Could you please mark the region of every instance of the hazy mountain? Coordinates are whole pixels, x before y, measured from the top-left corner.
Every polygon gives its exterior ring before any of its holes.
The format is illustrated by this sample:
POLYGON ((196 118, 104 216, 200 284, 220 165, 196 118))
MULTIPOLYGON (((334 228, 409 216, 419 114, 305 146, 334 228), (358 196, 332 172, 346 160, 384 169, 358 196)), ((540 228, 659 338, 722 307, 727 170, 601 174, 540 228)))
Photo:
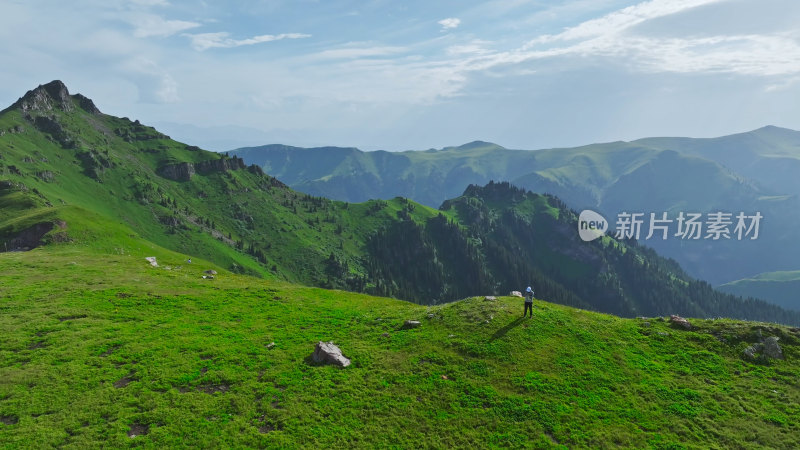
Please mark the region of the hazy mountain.
POLYGON ((794 237, 794 224, 800 220, 800 185, 793 173, 800 156, 800 132, 767 126, 755 131, 715 139, 657 138, 546 150, 511 150, 492 144, 480 142, 438 150, 397 152, 362 152, 356 149, 326 148, 303 149, 276 145, 241 149, 231 152, 250 163, 257 164, 298 190, 341 200, 356 201, 401 195, 434 207, 470 184, 484 184, 490 180, 505 180, 533 191, 555 194, 575 210, 589 208, 602 212, 613 224, 620 212, 667 213, 674 219, 679 212, 753 214, 760 212, 764 216, 758 240, 753 242, 714 241, 649 240, 644 243, 677 260, 694 276, 716 283, 724 283, 766 271, 796 269, 800 264, 800 245, 794 237))

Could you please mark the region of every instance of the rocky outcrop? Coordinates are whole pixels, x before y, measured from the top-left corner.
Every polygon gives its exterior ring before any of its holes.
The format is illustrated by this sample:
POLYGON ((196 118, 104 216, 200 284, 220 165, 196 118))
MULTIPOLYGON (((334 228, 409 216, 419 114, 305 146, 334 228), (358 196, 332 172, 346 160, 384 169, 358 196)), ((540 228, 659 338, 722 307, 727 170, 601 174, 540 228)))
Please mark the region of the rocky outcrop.
POLYGON ((691 330, 692 326, 688 320, 679 316, 675 315, 670 315, 670 323, 673 327, 682 328, 687 330, 691 330))
POLYGON ((342 367, 348 367, 351 363, 350 359, 344 357, 341 350, 332 342, 324 342, 320 341, 316 345, 315 349, 311 356, 313 361, 316 363, 320 363, 336 365, 342 367))
POLYGON ((33 117, 27 116, 28 119, 31 120, 36 128, 44 133, 48 134, 64 148, 75 148, 75 142, 57 120, 54 116, 39 116, 33 117))
POLYGON ((49 232, 58 227, 62 229, 66 228, 66 222, 60 222, 55 223, 49 222, 42 222, 34 225, 24 230, 9 240, 5 242, 0 250, 7 251, 28 251, 42 245, 42 238, 49 232))
POLYGON ((743 354, 746 358, 755 360, 758 359, 762 360, 775 359, 785 359, 781 348, 778 343, 779 338, 775 336, 769 336, 759 342, 749 346, 743 350, 743 354))
POLYGON ((57 108, 67 112, 73 111, 73 103, 66 86, 60 80, 56 80, 44 85, 40 85, 36 88, 27 92, 24 96, 17 101, 14 105, 24 112, 47 112, 57 108))
POLYGON ((92 100, 86 97, 81 94, 76 94, 72 97, 78 102, 78 105, 85 111, 91 114, 96 115, 102 114, 101 112, 95 105, 92 100))
POLYGON ((522 298, 523 296, 521 292, 519 291, 511 291, 509 295, 514 297, 518 297, 522 298))
POLYGON ((186 162, 167 165, 160 168, 158 174, 164 177, 176 181, 189 181, 194 174, 208 175, 209 174, 243 169, 246 167, 243 160, 237 157, 227 159, 224 158, 193 163, 186 162))
POLYGON ((166 165, 159 169, 158 173, 163 177, 176 181, 189 181, 195 173, 194 164, 186 162, 176 164, 166 165))

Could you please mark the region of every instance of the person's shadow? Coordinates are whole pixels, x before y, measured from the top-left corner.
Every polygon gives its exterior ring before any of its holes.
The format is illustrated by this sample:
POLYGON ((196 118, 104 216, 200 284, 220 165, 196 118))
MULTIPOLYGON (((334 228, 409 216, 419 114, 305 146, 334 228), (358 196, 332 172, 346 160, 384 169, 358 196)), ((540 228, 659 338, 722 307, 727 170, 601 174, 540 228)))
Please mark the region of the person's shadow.
POLYGON ((499 329, 493 334, 489 342, 492 342, 505 336, 509 330, 520 325, 525 318, 519 317, 518 318, 499 329))

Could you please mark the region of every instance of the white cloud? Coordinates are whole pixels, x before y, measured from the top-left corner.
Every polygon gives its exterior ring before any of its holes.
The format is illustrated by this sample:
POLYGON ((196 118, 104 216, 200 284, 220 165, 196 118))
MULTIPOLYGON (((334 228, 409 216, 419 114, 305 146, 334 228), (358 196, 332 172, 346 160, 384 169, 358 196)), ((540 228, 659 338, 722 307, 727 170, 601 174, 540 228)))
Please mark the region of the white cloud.
POLYGON ((168 20, 153 14, 139 14, 130 18, 130 22, 135 27, 134 36, 139 38, 156 37, 167 37, 183 31, 201 26, 201 23, 178 20, 168 20))
POLYGON ((487 47, 491 42, 479 39, 475 39, 465 44, 452 45, 445 50, 448 55, 453 56, 476 55, 484 55, 492 52, 487 47))
POLYGON ((565 41, 570 41, 620 33, 634 26, 649 20, 674 14, 705 5, 721 2, 726 0, 650 0, 615 11, 599 18, 589 20, 555 35, 544 35, 529 42, 525 48, 529 48, 538 44, 565 41))
POLYGON ((438 24, 442 26, 442 31, 444 31, 457 28, 460 24, 461 20, 457 18, 446 18, 437 22, 438 24))
POLYGON ((178 85, 174 78, 151 59, 142 56, 132 58, 124 62, 120 66, 121 69, 128 73, 129 78, 137 87, 140 101, 146 103, 162 104, 173 103, 179 101, 178 90, 178 85))
POLYGON ((448 49, 448 55, 461 57, 451 62, 453 70, 465 73, 490 70, 502 66, 512 66, 528 62, 567 57, 590 64, 597 64, 596 58, 620 63, 634 70, 649 72, 695 73, 728 73, 755 76, 780 76, 800 74, 800 40, 797 33, 749 34, 741 35, 731 34, 697 37, 650 37, 638 27, 646 22, 688 11, 700 6, 721 3, 726 0, 650 0, 586 21, 557 34, 544 35, 531 40, 518 49, 502 52, 480 52, 479 48, 468 45, 455 46, 448 49))
POLYGON ((224 32, 218 32, 214 33, 186 34, 191 40, 193 47, 200 52, 212 48, 231 48, 286 39, 297 39, 310 37, 312 35, 299 33, 292 33, 273 35, 261 35, 250 38, 239 40, 230 38, 230 33, 224 32))
POLYGON ((311 56, 321 59, 351 59, 388 56, 406 52, 408 49, 404 47, 390 46, 376 46, 374 47, 349 47, 326 50, 311 56))

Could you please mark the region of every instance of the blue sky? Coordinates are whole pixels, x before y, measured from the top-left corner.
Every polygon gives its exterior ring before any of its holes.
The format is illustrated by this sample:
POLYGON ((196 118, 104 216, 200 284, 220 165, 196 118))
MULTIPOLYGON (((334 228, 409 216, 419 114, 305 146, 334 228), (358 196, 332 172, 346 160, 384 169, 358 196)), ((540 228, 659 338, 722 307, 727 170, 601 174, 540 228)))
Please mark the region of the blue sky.
POLYGON ((800 121, 800 3, 795 0, 579 0, 405 1, 269 0, 265 1, 77 0, 68 2, 0 0, 0 61, 0 103, 9 104, 35 85, 59 78, 73 91, 89 96, 106 113, 138 119, 184 141, 215 150, 270 143, 353 146, 392 150, 437 148, 477 140, 493 141, 510 148, 542 148, 669 135, 707 137, 751 130, 769 124, 799 129, 800 121))

